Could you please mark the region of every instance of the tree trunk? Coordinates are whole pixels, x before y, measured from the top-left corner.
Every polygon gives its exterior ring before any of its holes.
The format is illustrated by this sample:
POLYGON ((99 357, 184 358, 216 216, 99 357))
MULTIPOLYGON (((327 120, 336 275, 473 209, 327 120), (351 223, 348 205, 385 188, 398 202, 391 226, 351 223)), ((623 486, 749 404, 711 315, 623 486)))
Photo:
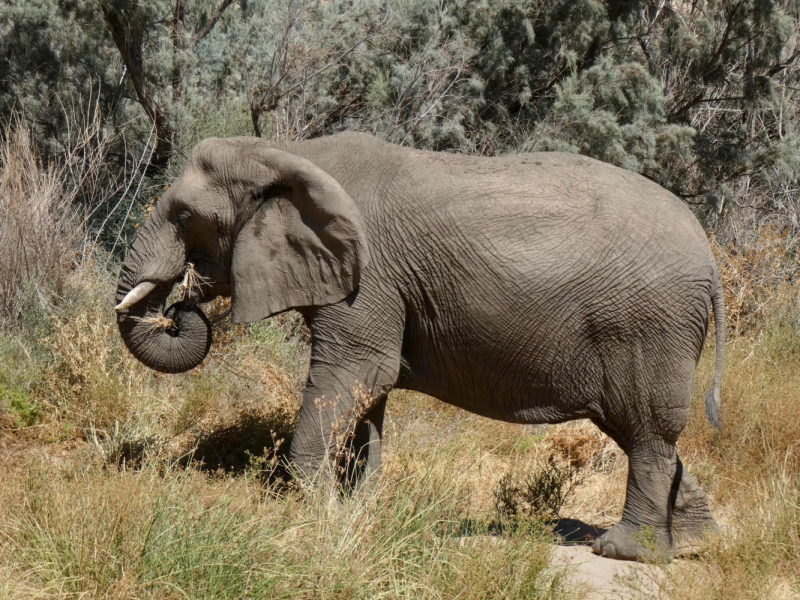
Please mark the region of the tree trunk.
POLYGON ((143 45, 144 33, 140 27, 128 20, 112 7, 105 5, 103 9, 103 14, 135 90, 139 102, 154 124, 156 136, 156 144, 151 161, 152 165, 162 167, 166 165, 173 152, 173 137, 174 133, 169 126, 168 120, 161 106, 152 98, 147 87, 143 59, 143 45))

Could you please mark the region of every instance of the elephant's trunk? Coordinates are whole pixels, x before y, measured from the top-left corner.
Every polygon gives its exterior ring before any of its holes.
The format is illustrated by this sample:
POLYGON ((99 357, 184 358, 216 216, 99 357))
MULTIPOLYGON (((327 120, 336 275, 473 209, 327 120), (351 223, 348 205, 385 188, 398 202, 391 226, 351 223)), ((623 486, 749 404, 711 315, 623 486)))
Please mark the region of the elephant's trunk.
MULTIPOLYGON (((158 282, 145 296, 126 308, 117 311, 117 320, 119 329, 126 346, 137 359, 150 368, 165 373, 180 373, 193 369, 202 362, 210 349, 212 336, 210 322, 199 308, 182 303, 175 304, 165 310, 165 303, 176 279, 172 279, 165 282, 158 282)), ((141 273, 142 252, 136 247, 141 244, 138 240, 126 258, 120 273, 116 295, 116 304, 121 303, 137 282, 137 273, 141 273)))

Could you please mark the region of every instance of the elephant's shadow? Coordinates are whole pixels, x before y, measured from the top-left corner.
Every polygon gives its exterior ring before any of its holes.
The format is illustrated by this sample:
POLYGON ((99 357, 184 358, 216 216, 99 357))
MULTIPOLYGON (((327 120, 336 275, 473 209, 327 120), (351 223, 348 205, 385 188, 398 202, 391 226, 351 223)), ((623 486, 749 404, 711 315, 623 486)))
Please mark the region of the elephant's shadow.
POLYGON ((192 443, 167 450, 164 455, 165 444, 153 439, 127 441, 119 446, 108 458, 112 463, 130 468, 141 468, 149 458, 159 457, 166 458, 168 463, 196 469, 213 474, 243 474, 246 470, 261 472, 265 481, 288 480, 290 476, 284 467, 292 433, 287 424, 274 416, 256 411, 242 413, 234 422, 227 423, 199 432, 192 443))
POLYGON ((202 433, 198 438, 192 449, 181 460, 182 465, 191 465, 204 471, 215 473, 243 474, 248 469, 261 471, 267 479, 286 479, 288 475, 283 467, 291 440, 291 432, 285 430, 284 423, 276 423, 272 415, 255 412, 247 412, 240 416, 236 421, 202 433))
POLYGON ((578 519, 564 518, 560 518, 550 523, 553 532, 558 538, 561 545, 592 545, 595 539, 606 533, 607 529, 588 524, 578 519))
MULTIPOLYGON (((566 518, 560 518, 547 521, 543 523, 547 530, 552 533, 558 545, 571 546, 591 546, 596 539, 605 533, 607 529, 588 524, 578 519, 566 518)), ((459 524, 458 537, 463 541, 479 536, 490 536, 513 535, 513 530, 499 522, 493 522, 488 526, 470 519, 465 519, 459 524)))

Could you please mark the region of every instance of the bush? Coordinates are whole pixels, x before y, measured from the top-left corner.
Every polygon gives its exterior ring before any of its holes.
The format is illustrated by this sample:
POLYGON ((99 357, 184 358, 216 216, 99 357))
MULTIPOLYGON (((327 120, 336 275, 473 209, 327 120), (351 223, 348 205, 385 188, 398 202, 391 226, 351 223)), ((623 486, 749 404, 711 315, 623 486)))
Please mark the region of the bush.
POLYGON ((114 139, 106 135, 99 112, 78 107, 64 113, 68 128, 59 155, 48 157, 35 141, 30 128, 32 117, 25 113, 13 113, 0 130, 0 289, 0 322, 24 321, 27 313, 38 305, 46 310, 63 295, 66 280, 71 274, 91 266, 96 257, 96 245, 110 219, 102 220, 90 234, 89 225, 99 209, 116 197, 118 209, 124 195, 131 187, 133 173, 112 170, 108 158, 114 139))
POLYGON ((494 491, 496 509, 501 519, 523 516, 544 519, 557 519, 566 502, 586 479, 586 475, 575 465, 569 464, 565 467, 561 467, 551 461, 543 466, 539 466, 520 483, 513 474, 508 473, 499 480, 494 491))
POLYGON ((39 417, 40 410, 29 391, 23 388, 12 386, 4 382, 0 378, 0 428, 6 427, 15 428, 28 427, 36 423, 39 417))
POLYGON ((89 427, 108 429, 117 421, 126 421, 141 404, 153 376, 151 371, 138 362, 127 350, 121 340, 110 307, 110 280, 96 282, 107 295, 85 290, 72 293, 78 295, 79 301, 52 317, 52 333, 42 342, 52 353, 53 361, 48 365, 41 390, 56 409, 61 413, 60 417, 84 428, 89 427))

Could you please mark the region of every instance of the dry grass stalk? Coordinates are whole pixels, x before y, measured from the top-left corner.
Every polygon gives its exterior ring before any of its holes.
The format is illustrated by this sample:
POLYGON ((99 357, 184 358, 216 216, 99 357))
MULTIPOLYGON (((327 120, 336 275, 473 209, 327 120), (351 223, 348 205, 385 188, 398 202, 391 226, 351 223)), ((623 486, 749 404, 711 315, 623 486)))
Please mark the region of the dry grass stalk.
POLYGON ((173 328, 177 325, 174 320, 165 316, 161 310, 160 310, 158 314, 154 316, 144 317, 133 317, 136 321, 144 324, 149 327, 149 334, 154 334, 169 329, 173 328))
POLYGON ((88 106, 75 106, 64 114, 66 128, 59 154, 44 164, 23 115, 13 114, 8 121, 0 123, 0 277, 0 315, 13 318, 20 312, 26 286, 33 286, 42 302, 51 294, 59 295, 69 274, 94 264, 96 244, 113 214, 128 197, 127 192, 136 173, 127 171, 121 173, 107 158, 114 139, 108 137, 102 123, 96 98, 89 98, 88 106), (101 225, 89 236, 89 223, 117 196, 118 201, 101 225))
POLYGON ((201 287, 209 285, 210 281, 209 279, 201 275, 196 269, 193 263, 190 262, 186 264, 183 281, 180 285, 178 290, 182 300, 184 300, 189 296, 196 292, 197 293, 201 292, 201 287))
MULTIPOLYGON (((209 284, 209 280, 198 272, 195 268, 193 263, 187 263, 185 267, 184 276, 178 290, 181 300, 184 300, 195 292, 200 292, 201 288, 209 284)), ((165 316, 161 310, 156 316, 140 317, 134 317, 135 320, 148 326, 151 334, 158 333, 175 327, 176 324, 174 320, 165 316)))
POLYGON ((729 332, 735 336, 744 335, 756 336, 770 318, 770 312, 775 306, 786 303, 791 295, 792 285, 800 269, 793 255, 793 239, 787 230, 781 230, 768 225, 755 230, 746 244, 721 246, 712 235, 712 248, 716 257, 725 290, 726 313, 729 332))
POLYGON ((31 597, 80 596, 103 598, 156 597, 225 597, 328 598, 332 600, 360 597, 366 589, 376 596, 399 598, 538 598, 543 588, 552 599, 568 597, 562 585, 563 570, 548 568, 549 553, 545 539, 536 535, 505 536, 502 544, 478 534, 473 544, 459 546, 458 514, 466 508, 463 473, 448 467, 449 454, 438 458, 443 470, 426 469, 399 479, 386 478, 343 498, 335 488, 308 488, 304 494, 268 493, 248 475, 236 478, 207 477, 193 469, 161 469, 149 463, 138 469, 75 468, 61 471, 46 461, 31 461, 22 478, 6 481, 0 494, 3 504, 21 507, 0 523, 1 553, 8 549, 8 588, 16 599, 28 584, 31 597))
POLYGON ((9 315, 15 314, 20 302, 20 288, 31 282, 44 281, 57 292, 61 289, 69 266, 82 235, 75 216, 70 211, 72 196, 63 189, 63 173, 52 167, 46 168, 39 163, 32 145, 30 132, 21 123, 17 122, 7 128, 0 147, 0 268, 0 310, 9 315))

